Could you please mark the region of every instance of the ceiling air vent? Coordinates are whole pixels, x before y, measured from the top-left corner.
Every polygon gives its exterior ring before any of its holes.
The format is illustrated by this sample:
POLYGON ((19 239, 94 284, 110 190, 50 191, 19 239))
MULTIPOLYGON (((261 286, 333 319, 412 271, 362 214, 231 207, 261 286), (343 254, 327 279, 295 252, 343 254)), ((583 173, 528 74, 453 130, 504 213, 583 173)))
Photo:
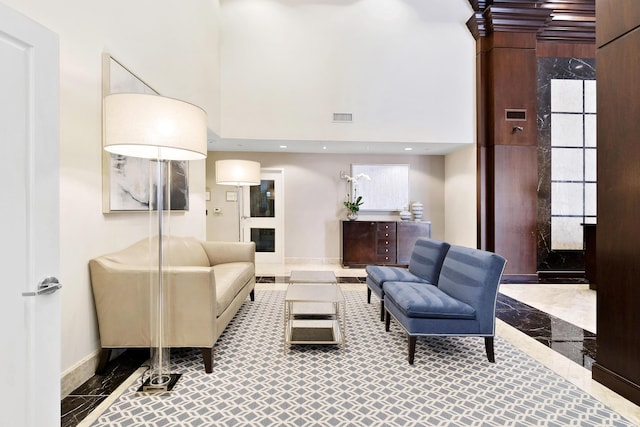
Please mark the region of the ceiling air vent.
POLYGON ((333 122, 349 123, 353 122, 353 114, 351 113, 333 113, 333 122))

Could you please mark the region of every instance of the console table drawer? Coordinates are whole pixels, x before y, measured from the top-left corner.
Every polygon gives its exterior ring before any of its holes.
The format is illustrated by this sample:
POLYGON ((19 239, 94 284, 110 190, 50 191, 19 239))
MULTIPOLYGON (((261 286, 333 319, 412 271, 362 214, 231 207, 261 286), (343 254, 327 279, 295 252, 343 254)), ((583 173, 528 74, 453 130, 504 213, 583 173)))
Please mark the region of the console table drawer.
POLYGON ((386 232, 395 234, 396 230, 396 223, 394 222, 377 222, 376 225, 377 232, 378 234, 386 232))
POLYGON ((376 246, 376 251, 377 255, 385 255, 392 256, 395 260, 396 252, 396 247, 395 240, 391 241, 392 240, 378 240, 378 244, 376 246))
POLYGON ((376 263, 379 264, 395 264, 395 255, 377 255, 376 259, 376 263))

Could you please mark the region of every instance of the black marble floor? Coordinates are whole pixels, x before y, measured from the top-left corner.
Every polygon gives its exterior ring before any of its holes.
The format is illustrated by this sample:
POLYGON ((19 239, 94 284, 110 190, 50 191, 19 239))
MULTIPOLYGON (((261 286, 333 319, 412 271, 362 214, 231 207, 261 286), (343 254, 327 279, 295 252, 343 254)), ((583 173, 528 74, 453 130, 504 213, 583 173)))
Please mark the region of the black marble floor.
MULTIPOLYGON (((569 323, 502 294, 498 294, 496 317, 589 370, 596 357, 596 335, 569 323)), ((130 349, 109 363, 106 374, 94 376, 62 400, 62 427, 72 427, 77 425, 121 384, 127 378, 147 360, 149 353, 148 349, 130 349)), ((288 276, 260 276, 255 278, 257 283, 288 283, 288 276)), ((338 283, 365 283, 365 277, 338 277, 338 283)))
POLYGON ((499 293, 496 308, 496 317, 575 362, 590 370, 596 358, 596 334, 592 333, 556 317, 502 294, 499 293))
POLYGON ((95 375, 63 399, 61 403, 61 427, 67 427, 76 426, 104 400, 115 391, 118 386, 123 382, 149 358, 149 349, 129 349, 119 356, 109 362, 104 375, 95 375))

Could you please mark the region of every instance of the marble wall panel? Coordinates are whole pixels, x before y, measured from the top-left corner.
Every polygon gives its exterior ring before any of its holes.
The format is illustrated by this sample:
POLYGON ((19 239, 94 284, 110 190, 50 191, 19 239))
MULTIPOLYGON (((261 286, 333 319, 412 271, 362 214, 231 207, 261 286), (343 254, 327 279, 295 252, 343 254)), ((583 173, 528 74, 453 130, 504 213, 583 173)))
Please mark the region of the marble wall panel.
MULTIPOLYGON (((595 80, 595 59, 573 58, 547 58, 539 57, 537 63, 537 75, 538 85, 537 90, 538 164, 537 247, 537 258, 538 270, 544 271, 555 270, 584 270, 584 255, 582 251, 552 250, 551 245, 551 143, 552 139, 551 118, 552 79, 581 80, 595 80)), ((587 112, 595 112, 595 81, 587 84, 584 102, 587 112)), ((570 83, 558 91, 554 91, 554 96, 560 97, 567 96, 566 91, 571 89, 570 83)), ((595 140, 587 139, 587 146, 595 146, 595 140)), ((595 117, 592 122, 586 124, 595 130, 595 117)), ((571 100, 566 99, 567 108, 571 108, 571 100)), ((588 135, 596 133, 587 131, 588 135)))

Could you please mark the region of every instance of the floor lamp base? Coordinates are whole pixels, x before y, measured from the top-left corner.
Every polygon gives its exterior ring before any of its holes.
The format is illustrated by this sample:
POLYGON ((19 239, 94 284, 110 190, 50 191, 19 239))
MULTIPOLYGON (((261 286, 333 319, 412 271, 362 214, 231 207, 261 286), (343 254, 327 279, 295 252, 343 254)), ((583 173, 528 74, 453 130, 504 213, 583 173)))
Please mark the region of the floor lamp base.
POLYGON ((182 374, 169 374, 170 378, 168 382, 160 385, 152 384, 150 378, 147 379, 137 391, 138 392, 152 393, 161 392, 167 392, 172 390, 180 378, 182 374))

